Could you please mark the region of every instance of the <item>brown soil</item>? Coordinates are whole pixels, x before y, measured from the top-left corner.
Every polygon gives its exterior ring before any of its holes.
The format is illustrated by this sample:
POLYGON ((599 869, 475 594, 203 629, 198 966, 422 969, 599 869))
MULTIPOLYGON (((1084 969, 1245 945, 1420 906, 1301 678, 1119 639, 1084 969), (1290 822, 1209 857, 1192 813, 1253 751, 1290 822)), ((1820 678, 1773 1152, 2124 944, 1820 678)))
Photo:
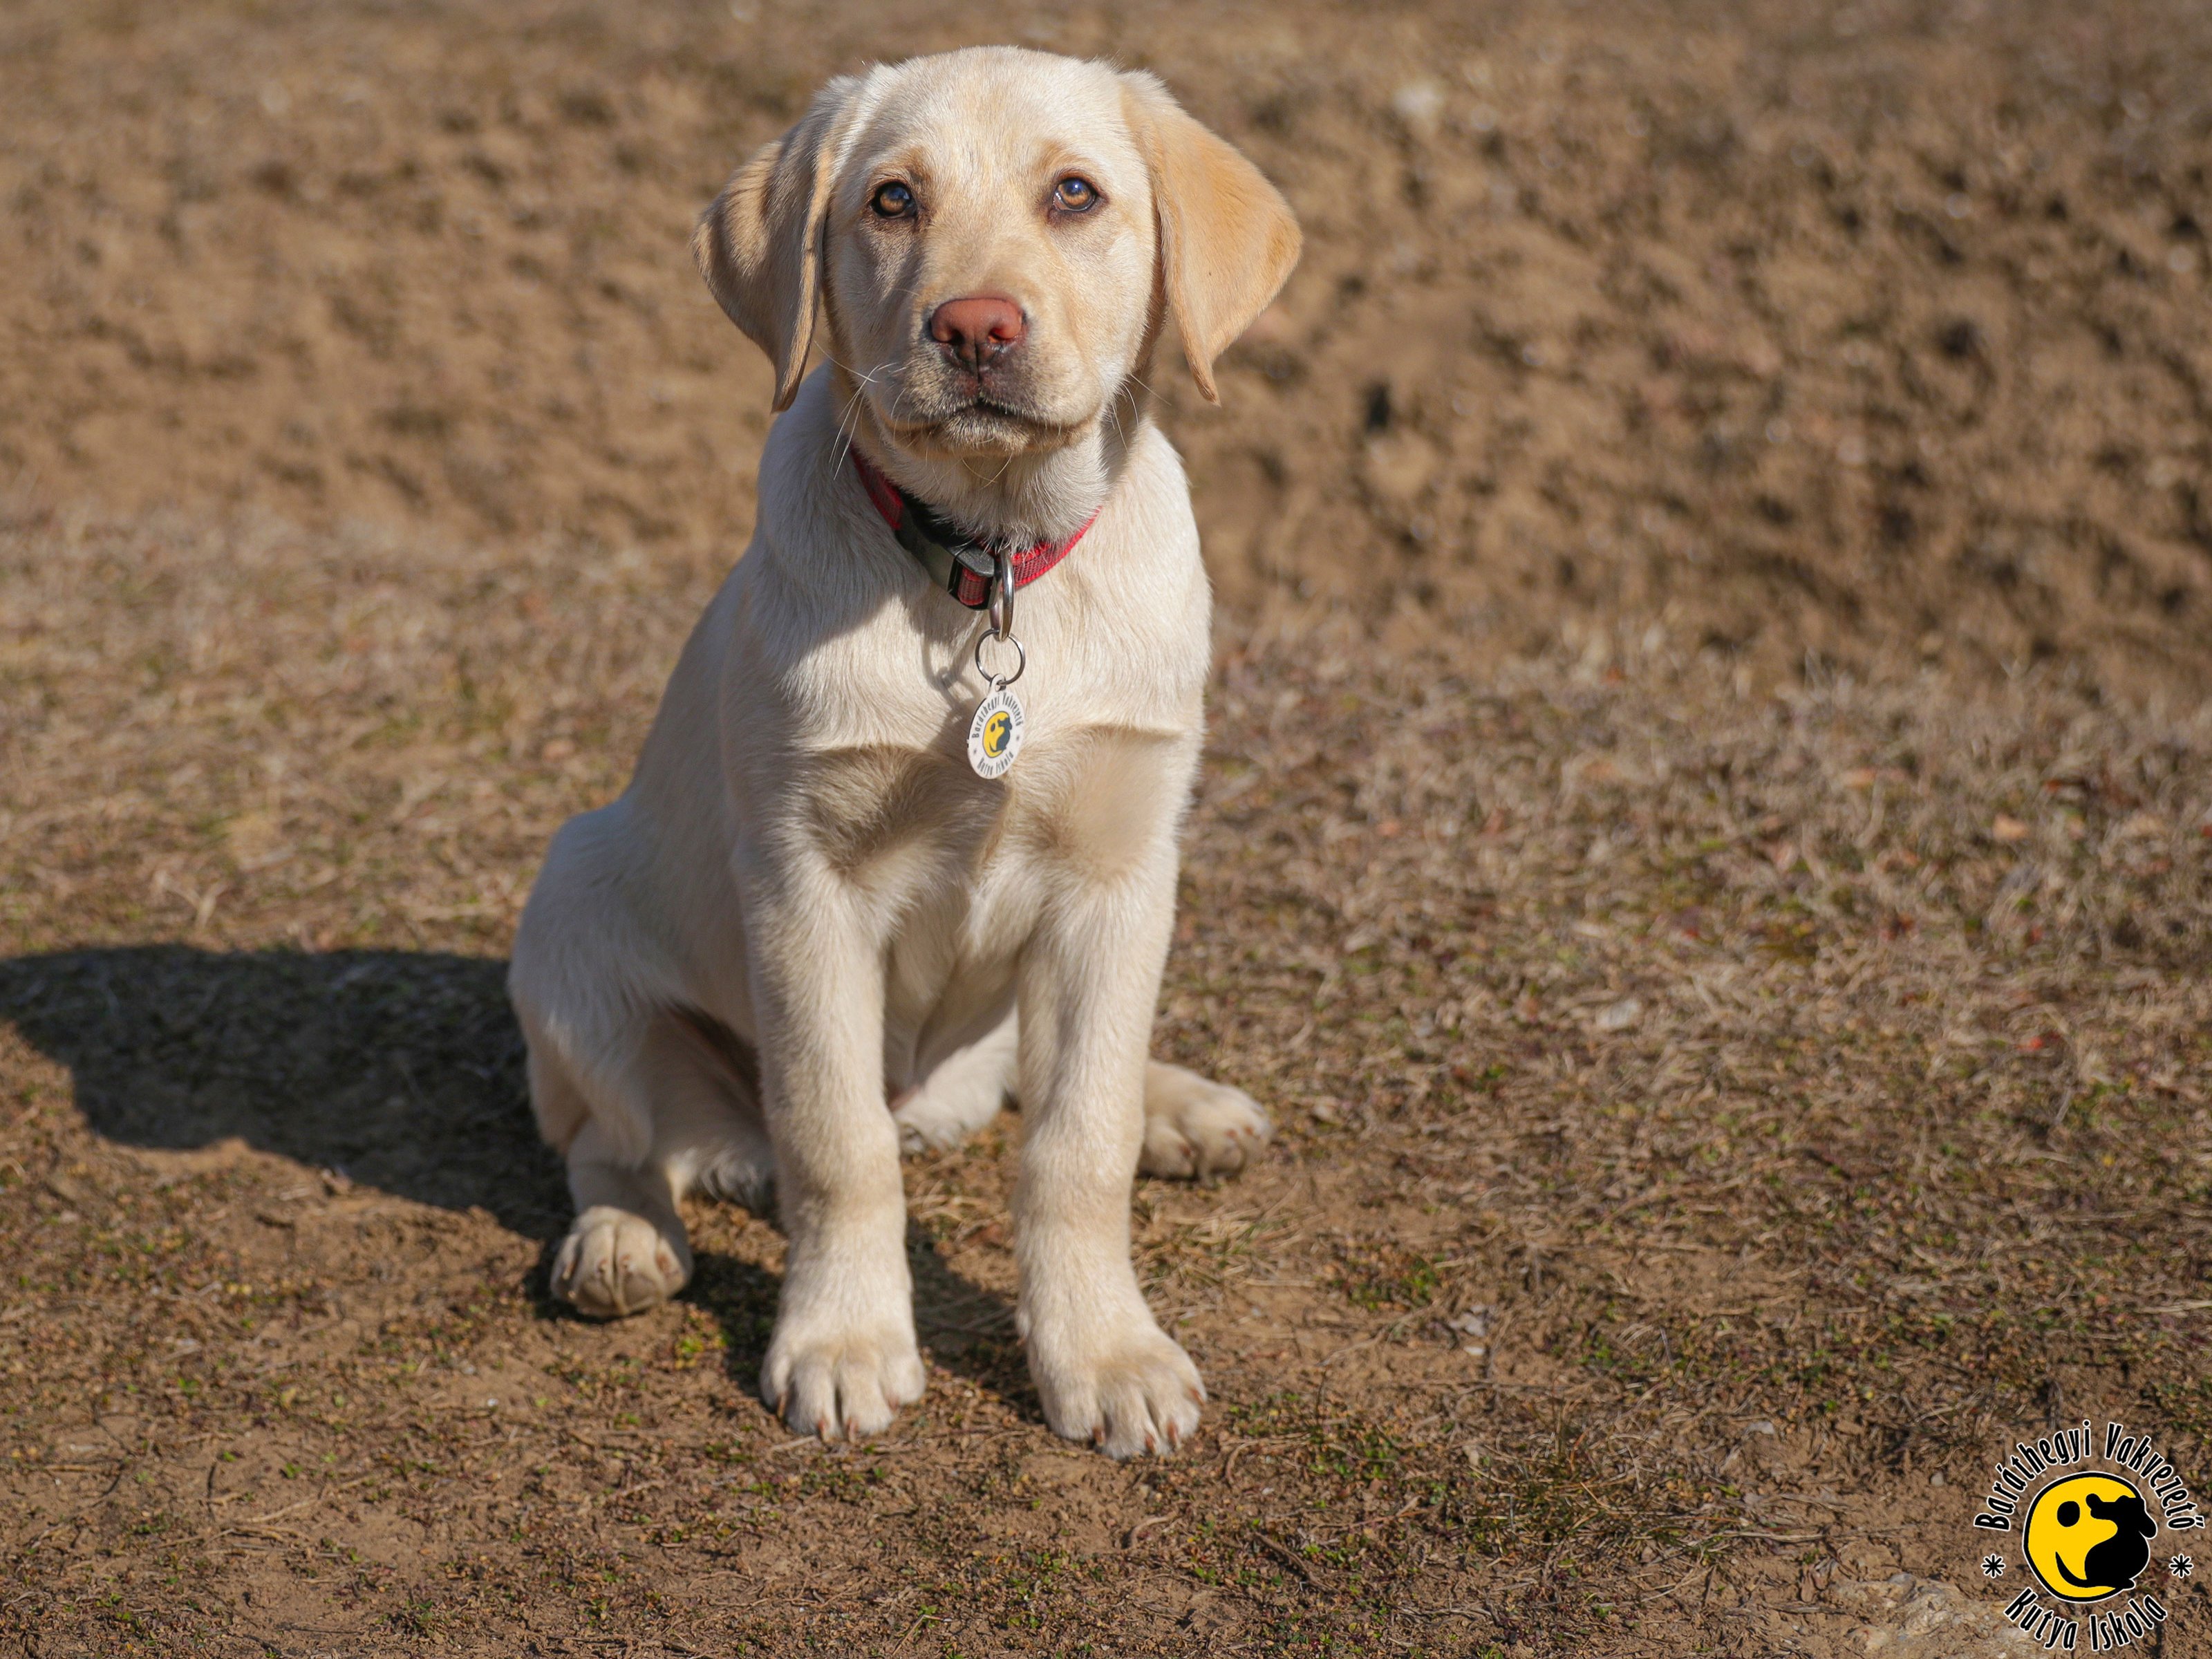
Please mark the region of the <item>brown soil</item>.
MULTIPOLYGON (((1499 7, 952 9, 26 4, 0 25, 0 1649, 36 1653, 1322 1653, 1997 1656, 1973 1502, 1998 1450, 2052 1424, 2122 1419, 2212 1481, 2212 328, 2206 320, 2212 17, 2192 5, 1499 7), (699 1206, 700 1279, 678 1304, 614 1327, 568 1319, 544 1296, 566 1199, 528 1124, 500 976, 514 915, 552 826, 618 788, 676 647, 748 524, 766 374, 690 274, 684 239, 721 173, 836 68, 994 37, 1150 64, 1285 184, 1310 234, 1307 264, 1229 367, 1220 413, 1169 391, 1224 602, 1213 727, 1158 1045, 1268 1099, 1285 1132, 1263 1166, 1216 1190, 1139 1185, 1143 1270, 1214 1394, 1200 1443, 1170 1463, 1114 1467, 1044 1431, 1012 1339, 1004 1197, 1018 1122, 909 1171, 930 1395, 873 1446, 793 1443, 752 1398, 781 1249, 766 1221, 699 1206)), ((2160 1540, 2165 1654, 2212 1652, 2212 1599, 2164 1573, 2160 1540)))
POLYGON ((1146 4, 1073 15, 963 6, 854 7, 95 6, 49 0, 0 20, 0 201, 11 280, 0 287, 0 483, 39 503, 246 507, 318 527, 362 519, 500 544, 548 532, 720 561, 741 546, 765 406, 763 363, 718 318, 684 252, 690 221, 734 160, 790 120, 820 78, 867 58, 1005 37, 1153 65, 1282 182, 1308 227, 1310 254, 1282 301, 1237 356, 1220 416, 1178 388, 1170 422, 1194 459, 1221 586, 1240 605, 1292 592, 1420 613, 1518 648, 1624 621, 1778 665, 1921 656, 1988 667, 2062 656, 2132 685, 2206 685, 2212 616, 2212 251, 2206 248, 2212 32, 2197 4, 1631 8, 1146 4))

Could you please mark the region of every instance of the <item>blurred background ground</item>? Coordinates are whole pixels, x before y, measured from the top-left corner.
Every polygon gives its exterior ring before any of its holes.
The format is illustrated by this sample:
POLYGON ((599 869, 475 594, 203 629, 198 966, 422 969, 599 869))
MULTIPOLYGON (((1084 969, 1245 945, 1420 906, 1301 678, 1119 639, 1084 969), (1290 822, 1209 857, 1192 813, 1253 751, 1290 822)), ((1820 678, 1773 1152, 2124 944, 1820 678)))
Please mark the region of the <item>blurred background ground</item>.
MULTIPOLYGON (((1972 1493, 1999 1447, 2086 1415, 2144 1426, 2208 1480, 2212 1047, 2212 428, 2208 422, 2212 20, 2194 5, 1142 6, 1072 14, 1010 7, 25 4, 0 26, 0 1424, 10 1507, 0 1638, 32 1652, 1240 1652, 1996 1654, 1972 1493), (1285 185, 1310 234, 1306 264, 1226 368, 1220 412, 1159 376, 1223 602, 1212 730, 1158 1046, 1261 1093, 1285 1130, 1264 1166, 1213 1192, 1139 1187, 1144 1271, 1214 1390, 1207 1435, 1181 1461, 1115 1468, 1046 1434, 1011 1340, 1003 1196, 1018 1127, 909 1172, 932 1395, 874 1447, 791 1446, 751 1398, 781 1249, 764 1221, 702 1207, 700 1280, 676 1307, 602 1328, 548 1305, 541 1268, 566 1200, 528 1126, 500 979, 514 917, 552 826, 618 789, 674 651, 748 529, 767 376, 690 270, 688 227, 727 169, 838 69, 977 40, 1013 40, 1152 67, 1285 185)), ((2212 1644, 2203 1593, 2162 1581, 2172 1654, 2212 1644)))

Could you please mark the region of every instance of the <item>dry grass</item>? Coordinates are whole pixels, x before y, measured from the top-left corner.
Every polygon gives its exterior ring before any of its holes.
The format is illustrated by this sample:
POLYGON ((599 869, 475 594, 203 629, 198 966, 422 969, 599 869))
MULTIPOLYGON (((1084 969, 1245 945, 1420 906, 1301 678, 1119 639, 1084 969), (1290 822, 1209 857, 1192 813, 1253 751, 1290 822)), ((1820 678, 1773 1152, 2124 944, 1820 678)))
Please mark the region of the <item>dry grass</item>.
MULTIPOLYGON (((2048 1416, 2106 1413, 2157 1426, 2187 1461, 2211 1465, 2206 1062, 2212 1054, 2212 724, 2036 678, 1962 696, 1933 679, 1740 696, 1726 665, 1614 652, 1613 668, 1402 653, 1333 623, 1231 623, 1159 1044, 1269 1098, 1286 1132, 1264 1167, 1213 1192, 1146 1183, 1138 1195, 1141 1266, 1215 1390, 1206 1438, 1178 1462, 1115 1468, 1044 1431, 1012 1340, 1003 1199, 1015 1125, 910 1173, 931 1396, 878 1444, 847 1452, 789 1444, 749 1395, 773 1307, 779 1238, 738 1210, 700 1209, 701 1277, 680 1304, 615 1328, 577 1324, 543 1300, 542 1253, 563 1221, 557 1174, 527 1129, 497 960, 538 844, 559 817, 611 788, 711 574, 545 549, 496 563, 362 538, 27 520, 5 532, 5 897, 0 1161, 13 1631, 46 1652, 141 1649, 597 1650, 1083 1651, 1750 1651, 1857 1625, 1845 1592, 1896 1571, 1969 1580, 1968 1486, 1992 1447, 2048 1416)), ((2203 1639, 2201 1597, 2184 1592, 2172 1641, 2203 1639)))
MULTIPOLYGON (((1894 1659, 1996 1659, 1968 1516, 1994 1449, 2047 1423, 2108 1415, 2152 1430, 2189 1473, 2212 1480, 2212 762, 2208 599, 2205 12, 2189 3, 1464 7, 914 4, 722 7, 23 4, 0 26, 0 1650, 35 1654, 1018 1654, 1851 1655, 1923 1616, 1948 1620, 1894 1659), (1285 185, 1310 233, 1299 277, 1225 364, 1222 412, 1165 396, 1224 600, 1212 732, 1157 1046, 1261 1094, 1284 1131, 1262 1165, 1213 1190, 1139 1185, 1139 1265, 1213 1390, 1204 1437, 1176 1462, 1115 1468, 1046 1433, 1012 1336, 1006 1196, 1018 1121, 908 1169, 929 1396, 874 1445, 790 1443, 751 1396, 782 1265, 776 1230, 738 1209, 696 1208, 699 1276, 678 1304, 611 1328, 578 1322, 544 1296, 568 1200, 527 1121, 502 958, 552 827, 619 789, 668 666, 750 515, 765 373, 696 285, 683 239, 724 170, 836 69, 981 37, 1024 39, 1155 66, 1285 185)), ((2166 1654, 2212 1650, 2203 1581, 2167 1586, 2166 1654)))

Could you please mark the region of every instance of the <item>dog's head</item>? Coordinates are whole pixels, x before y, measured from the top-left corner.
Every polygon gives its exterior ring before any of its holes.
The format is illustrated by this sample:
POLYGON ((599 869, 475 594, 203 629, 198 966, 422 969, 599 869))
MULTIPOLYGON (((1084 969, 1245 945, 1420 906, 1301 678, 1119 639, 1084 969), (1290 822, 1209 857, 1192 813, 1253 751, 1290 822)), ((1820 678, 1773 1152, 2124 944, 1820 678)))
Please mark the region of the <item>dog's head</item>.
POLYGON ((1172 317, 1200 392, 1214 401, 1213 359, 1272 299, 1297 259, 1300 233, 1283 198, 1243 155, 1185 114, 1155 77, 1036 52, 985 47, 917 59, 830 82, 797 125, 742 166, 700 221, 694 252, 717 301, 775 366, 778 410, 795 397, 822 313, 829 353, 866 399, 880 432, 905 451, 939 457, 1016 456, 1063 449, 1097 432, 1133 375, 1141 375, 1162 321, 1172 317))

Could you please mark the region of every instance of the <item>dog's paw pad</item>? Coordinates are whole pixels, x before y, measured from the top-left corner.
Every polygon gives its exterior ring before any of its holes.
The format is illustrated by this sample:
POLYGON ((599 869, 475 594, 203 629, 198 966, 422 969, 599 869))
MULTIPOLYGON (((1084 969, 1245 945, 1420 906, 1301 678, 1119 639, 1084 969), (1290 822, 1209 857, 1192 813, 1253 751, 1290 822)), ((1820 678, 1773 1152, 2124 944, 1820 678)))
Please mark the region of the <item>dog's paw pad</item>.
POLYGON ((1141 1170, 1146 1175, 1175 1178, 1199 1178, 1241 1170, 1272 1137, 1272 1124, 1260 1104, 1242 1091, 1181 1069, 1155 1064, 1148 1075, 1141 1170))
POLYGON ((551 1279, 552 1291, 591 1317, 614 1318, 644 1311, 672 1296, 688 1282, 690 1267, 688 1251, 672 1243, 648 1220, 624 1211, 605 1206, 591 1208, 577 1218, 556 1255, 551 1279))

